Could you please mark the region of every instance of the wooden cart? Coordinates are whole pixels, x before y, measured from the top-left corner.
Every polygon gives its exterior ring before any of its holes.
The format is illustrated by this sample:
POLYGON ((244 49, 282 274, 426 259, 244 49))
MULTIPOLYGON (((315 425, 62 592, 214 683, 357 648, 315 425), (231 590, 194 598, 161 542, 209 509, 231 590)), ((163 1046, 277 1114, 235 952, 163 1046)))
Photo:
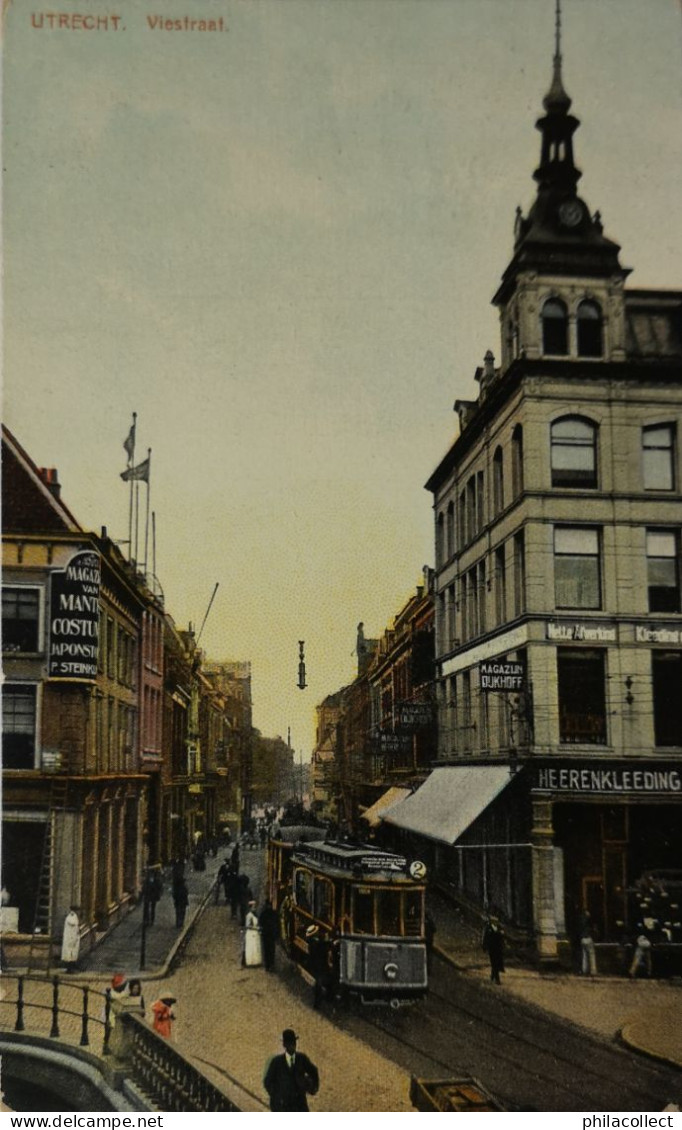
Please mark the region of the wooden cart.
POLYGON ((478 1080, 470 1076, 459 1079, 425 1080, 412 1075, 410 1089, 410 1100, 415 1109, 421 1112, 448 1112, 452 1113, 501 1112, 507 1110, 478 1080))

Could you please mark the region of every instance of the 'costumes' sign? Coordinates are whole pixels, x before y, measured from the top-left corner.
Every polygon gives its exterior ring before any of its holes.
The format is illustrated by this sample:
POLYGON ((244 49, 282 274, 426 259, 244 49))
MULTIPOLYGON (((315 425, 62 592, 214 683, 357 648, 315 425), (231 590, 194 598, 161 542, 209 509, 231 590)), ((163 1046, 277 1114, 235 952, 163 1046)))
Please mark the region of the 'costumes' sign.
POLYGON ((81 551, 73 557, 64 570, 54 571, 51 581, 49 647, 49 677, 60 679, 97 679, 99 624, 100 556, 90 551, 81 551))

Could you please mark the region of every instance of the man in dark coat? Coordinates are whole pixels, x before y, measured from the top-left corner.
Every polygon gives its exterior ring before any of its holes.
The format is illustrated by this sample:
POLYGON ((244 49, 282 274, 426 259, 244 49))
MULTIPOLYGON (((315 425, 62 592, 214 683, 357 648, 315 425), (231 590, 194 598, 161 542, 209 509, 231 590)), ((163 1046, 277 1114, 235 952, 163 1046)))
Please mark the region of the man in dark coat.
POLYGON ((189 894, 187 885, 183 877, 175 882, 173 888, 173 898, 176 920, 176 928, 180 929, 183 927, 189 899, 189 894))
POLYGON ((500 973, 505 971, 504 957, 505 937, 497 918, 492 917, 488 920, 483 933, 482 946, 488 953, 491 971, 490 979, 493 983, 500 984, 500 973))
POLYGON ((274 1112, 309 1112, 307 1096, 316 1094, 319 1088, 319 1076, 317 1068, 306 1055, 297 1051, 297 1037, 293 1029, 285 1029, 282 1034, 284 1053, 273 1057, 268 1063, 263 1082, 270 1099, 270 1110, 274 1112))
POLYGON ((279 925, 277 913, 268 898, 259 916, 264 967, 266 971, 270 971, 274 968, 276 945, 279 925))
POLYGON ((323 999, 331 996, 331 976, 330 947, 327 938, 321 934, 318 927, 311 925, 306 931, 306 941, 308 945, 308 970, 314 979, 313 1000, 313 1008, 318 1009, 323 999))

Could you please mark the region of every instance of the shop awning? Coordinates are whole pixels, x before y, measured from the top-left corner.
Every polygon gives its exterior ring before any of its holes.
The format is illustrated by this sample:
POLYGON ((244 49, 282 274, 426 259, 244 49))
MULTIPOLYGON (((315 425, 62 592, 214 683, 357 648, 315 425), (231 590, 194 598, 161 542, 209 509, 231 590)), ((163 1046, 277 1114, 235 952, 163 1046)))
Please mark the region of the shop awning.
POLYGON ((411 789, 397 787, 391 787, 372 805, 361 813, 361 818, 369 823, 370 827, 374 827, 378 826, 387 809, 399 803, 410 796, 411 789))
POLYGON ((380 817, 388 824, 443 843, 453 844, 500 793, 510 781, 509 766, 501 765, 475 767, 469 766, 436 768, 420 788, 380 817))

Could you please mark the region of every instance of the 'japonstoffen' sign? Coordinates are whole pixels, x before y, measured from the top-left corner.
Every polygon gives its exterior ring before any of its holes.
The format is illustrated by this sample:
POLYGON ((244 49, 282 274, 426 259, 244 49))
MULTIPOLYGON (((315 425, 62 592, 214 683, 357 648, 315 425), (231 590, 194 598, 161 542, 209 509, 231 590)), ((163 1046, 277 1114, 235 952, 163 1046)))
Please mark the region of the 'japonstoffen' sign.
POLYGON ((73 679, 96 680, 97 674, 99 627, 99 598, 101 571, 99 555, 90 551, 82 551, 73 556, 65 568, 52 573, 51 583, 48 668, 49 677, 55 679, 73 679))

